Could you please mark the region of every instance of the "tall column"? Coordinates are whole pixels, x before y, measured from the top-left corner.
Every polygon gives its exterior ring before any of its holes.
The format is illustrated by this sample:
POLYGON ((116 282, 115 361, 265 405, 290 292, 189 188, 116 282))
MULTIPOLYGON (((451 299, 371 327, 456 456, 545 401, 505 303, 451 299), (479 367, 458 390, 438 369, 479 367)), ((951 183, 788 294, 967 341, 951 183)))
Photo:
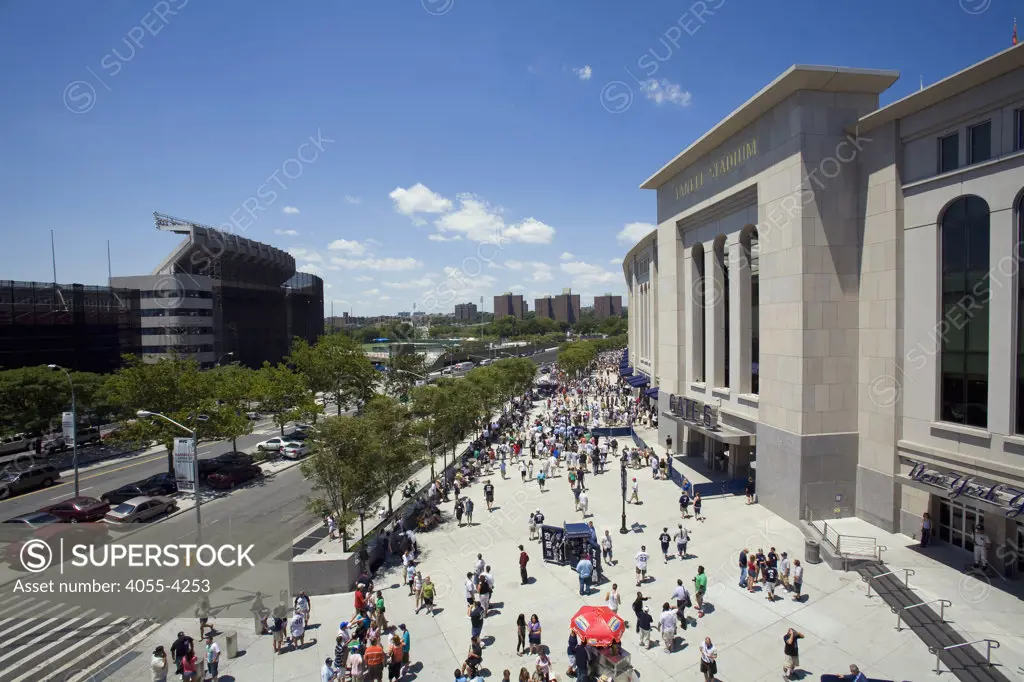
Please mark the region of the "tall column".
MULTIPOLYGON (((684 329, 690 349, 686 357, 686 381, 702 382, 706 381, 704 352, 703 354, 705 333, 704 326, 704 311, 702 306, 703 286, 700 281, 700 269, 703 264, 703 255, 700 262, 695 260, 692 251, 685 254, 684 271, 689 283, 688 289, 689 295, 685 296, 684 329)), ((686 391, 685 385, 679 387, 678 393, 683 395, 686 391)))

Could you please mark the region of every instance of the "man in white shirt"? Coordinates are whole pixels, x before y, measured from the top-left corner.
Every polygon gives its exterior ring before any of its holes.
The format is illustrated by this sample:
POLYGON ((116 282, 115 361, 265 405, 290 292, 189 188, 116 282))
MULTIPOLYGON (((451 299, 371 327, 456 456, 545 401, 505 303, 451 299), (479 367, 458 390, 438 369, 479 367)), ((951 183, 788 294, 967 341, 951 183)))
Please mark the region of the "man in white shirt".
POLYGON ((465 596, 467 600, 467 617, 472 610, 474 602, 476 599, 476 594, 478 582, 477 581, 472 573, 467 573, 466 581, 464 586, 465 596))
POLYGON ((665 651, 669 654, 674 648, 674 642, 676 633, 677 617, 676 612, 670 608, 670 604, 666 603, 663 606, 663 611, 660 617, 660 629, 665 651))
POLYGON ((578 503, 578 507, 582 514, 585 519, 588 513, 589 498, 585 490, 580 492, 578 503))
POLYGON ((674 536, 677 548, 677 553, 680 560, 685 559, 688 555, 687 549, 689 538, 688 530, 684 528, 680 523, 678 526, 678 530, 674 536))
POLYGON ((691 601, 690 595, 684 584, 682 579, 677 579, 677 586, 673 592, 672 597, 676 600, 677 616, 679 621, 682 625, 683 630, 687 630, 687 620, 685 614, 685 609, 691 601))
POLYGON ((974 568, 983 570, 987 569, 987 561, 988 547, 990 542, 982 523, 977 523, 974 529, 974 568))
POLYGON ((636 586, 640 586, 642 582, 646 580, 647 574, 649 556, 646 551, 646 546, 642 545, 641 550, 635 555, 636 567, 636 586))
POLYGON ((206 637, 206 658, 207 670, 211 676, 212 682, 218 682, 219 676, 219 661, 221 650, 219 646, 214 640, 212 633, 208 633, 206 637))
POLYGON ((331 658, 326 658, 321 671, 321 682, 334 682, 338 676, 338 672, 333 669, 331 658))
POLYGON ((632 493, 630 498, 629 503, 639 504, 638 489, 638 482, 635 476, 632 480, 632 488, 631 486, 632 493))

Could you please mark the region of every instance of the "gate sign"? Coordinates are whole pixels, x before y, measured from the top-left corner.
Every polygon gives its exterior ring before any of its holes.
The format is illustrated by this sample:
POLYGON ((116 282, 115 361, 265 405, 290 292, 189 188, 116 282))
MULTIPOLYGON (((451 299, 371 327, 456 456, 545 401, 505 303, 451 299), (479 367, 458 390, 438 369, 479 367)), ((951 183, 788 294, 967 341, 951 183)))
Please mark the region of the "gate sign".
POLYGON ((194 443, 191 438, 175 438, 173 454, 175 477, 179 491, 190 492, 195 492, 195 467, 196 455, 194 443))
POLYGON ((62 431, 66 442, 69 441, 73 443, 75 442, 75 427, 74 412, 62 412, 62 431))

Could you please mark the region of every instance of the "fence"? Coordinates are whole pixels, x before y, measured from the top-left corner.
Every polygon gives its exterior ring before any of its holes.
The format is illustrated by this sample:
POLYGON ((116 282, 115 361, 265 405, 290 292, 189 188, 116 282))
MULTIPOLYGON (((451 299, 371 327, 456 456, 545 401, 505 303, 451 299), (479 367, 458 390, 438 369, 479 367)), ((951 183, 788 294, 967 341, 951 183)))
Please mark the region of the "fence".
POLYGON ((880 554, 884 547, 878 545, 875 537, 858 536, 840 533, 835 526, 822 518, 814 518, 814 514, 810 506, 805 506, 804 519, 821 535, 822 541, 832 549, 835 554, 847 558, 860 558, 881 560, 880 554))

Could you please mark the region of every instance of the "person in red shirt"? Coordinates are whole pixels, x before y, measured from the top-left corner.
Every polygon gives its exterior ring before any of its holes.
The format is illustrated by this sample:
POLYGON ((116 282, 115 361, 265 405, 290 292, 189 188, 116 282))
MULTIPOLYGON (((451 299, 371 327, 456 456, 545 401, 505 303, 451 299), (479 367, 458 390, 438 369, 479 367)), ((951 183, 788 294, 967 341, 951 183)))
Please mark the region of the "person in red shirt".
POLYGON ((367 608, 366 596, 361 584, 357 589, 354 595, 354 603, 355 613, 352 618, 348 619, 354 621, 358 615, 362 614, 367 608))
POLYGON ((373 639, 368 647, 367 646, 363 655, 364 662, 368 668, 366 680, 382 681, 383 671, 385 659, 384 650, 379 644, 377 639, 373 639))
POLYGON ((521 552, 519 559, 520 572, 521 576, 521 584, 526 585, 528 583, 527 565, 529 561, 529 556, 525 550, 523 545, 518 545, 521 552))

